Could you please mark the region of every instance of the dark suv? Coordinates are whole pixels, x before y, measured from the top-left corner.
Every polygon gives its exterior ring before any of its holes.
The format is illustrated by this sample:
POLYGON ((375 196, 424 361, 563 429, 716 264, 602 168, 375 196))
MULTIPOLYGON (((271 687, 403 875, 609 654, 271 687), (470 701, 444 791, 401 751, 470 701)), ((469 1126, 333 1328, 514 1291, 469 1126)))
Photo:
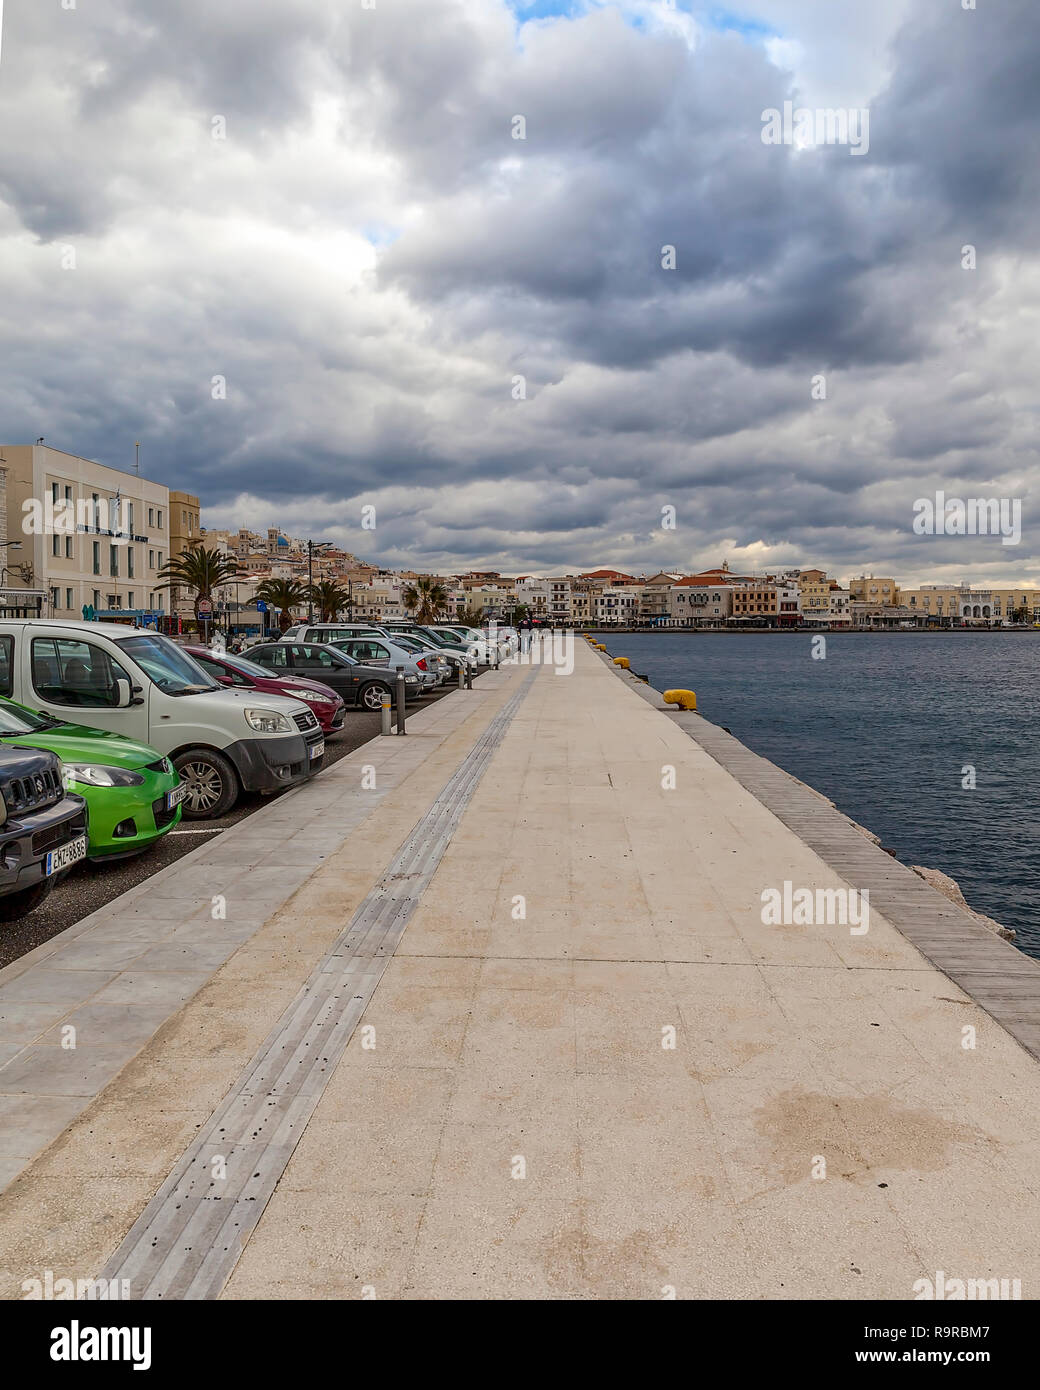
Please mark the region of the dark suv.
POLYGON ((45 899, 56 882, 71 865, 87 856, 87 812, 84 798, 66 792, 60 759, 49 751, 0 745, 0 921, 14 921, 34 910, 45 899))

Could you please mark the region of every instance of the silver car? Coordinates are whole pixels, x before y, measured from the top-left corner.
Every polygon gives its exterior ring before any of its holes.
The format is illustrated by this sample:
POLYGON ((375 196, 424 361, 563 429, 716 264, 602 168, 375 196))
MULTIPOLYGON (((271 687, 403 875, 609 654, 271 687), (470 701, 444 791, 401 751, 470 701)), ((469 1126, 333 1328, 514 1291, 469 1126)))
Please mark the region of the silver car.
POLYGON ((434 689, 440 684, 440 675, 418 654, 408 650, 387 638, 374 634, 370 636, 340 638, 324 643, 345 653, 366 666, 379 666, 394 669, 398 666, 403 666, 406 676, 415 674, 421 678, 425 693, 434 689))

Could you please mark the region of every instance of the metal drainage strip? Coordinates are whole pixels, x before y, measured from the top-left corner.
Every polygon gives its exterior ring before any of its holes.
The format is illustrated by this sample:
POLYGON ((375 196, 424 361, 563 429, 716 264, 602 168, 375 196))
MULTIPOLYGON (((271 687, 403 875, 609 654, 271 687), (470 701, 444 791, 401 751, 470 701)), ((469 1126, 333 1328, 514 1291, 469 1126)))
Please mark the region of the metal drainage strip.
POLYGON ((215 1299, 229 1279, 338 1063, 421 896, 432 877, 471 796, 537 672, 532 672, 487 728, 410 835, 324 960, 318 965, 227 1096, 176 1165, 102 1271, 104 1278, 128 1280, 132 1299, 215 1299))

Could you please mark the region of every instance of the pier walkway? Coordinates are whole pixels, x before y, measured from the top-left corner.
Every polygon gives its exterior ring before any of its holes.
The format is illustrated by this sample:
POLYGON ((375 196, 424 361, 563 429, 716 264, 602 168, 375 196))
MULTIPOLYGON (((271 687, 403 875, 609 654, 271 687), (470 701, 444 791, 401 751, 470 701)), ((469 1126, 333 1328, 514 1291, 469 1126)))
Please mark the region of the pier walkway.
POLYGON ((17 1298, 29 1277, 127 1278, 131 1297, 459 1299, 912 1298, 934 1279, 1019 1280, 1024 1299, 1040 1291, 1040 1065, 1035 1056, 1038 967, 908 874, 831 807, 695 715, 677 715, 579 639, 573 672, 506 667, 410 719, 408 737, 375 740, 0 975, 0 1297, 17 1298), (788 903, 802 889, 833 915, 870 883, 869 924, 770 919, 762 893, 788 903))

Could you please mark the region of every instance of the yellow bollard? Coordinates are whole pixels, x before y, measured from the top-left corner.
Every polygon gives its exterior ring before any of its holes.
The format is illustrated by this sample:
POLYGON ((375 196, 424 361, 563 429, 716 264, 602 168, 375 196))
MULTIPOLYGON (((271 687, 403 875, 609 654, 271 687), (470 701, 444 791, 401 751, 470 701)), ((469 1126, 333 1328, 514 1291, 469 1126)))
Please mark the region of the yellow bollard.
POLYGON ((678 705, 680 709, 687 711, 696 711, 697 707, 696 693, 688 690, 674 689, 663 692, 663 696, 665 703, 678 705))
POLYGON ((617 665, 625 669, 629 669, 630 665, 629 659, 625 657, 617 657, 613 659, 613 664, 617 665))

